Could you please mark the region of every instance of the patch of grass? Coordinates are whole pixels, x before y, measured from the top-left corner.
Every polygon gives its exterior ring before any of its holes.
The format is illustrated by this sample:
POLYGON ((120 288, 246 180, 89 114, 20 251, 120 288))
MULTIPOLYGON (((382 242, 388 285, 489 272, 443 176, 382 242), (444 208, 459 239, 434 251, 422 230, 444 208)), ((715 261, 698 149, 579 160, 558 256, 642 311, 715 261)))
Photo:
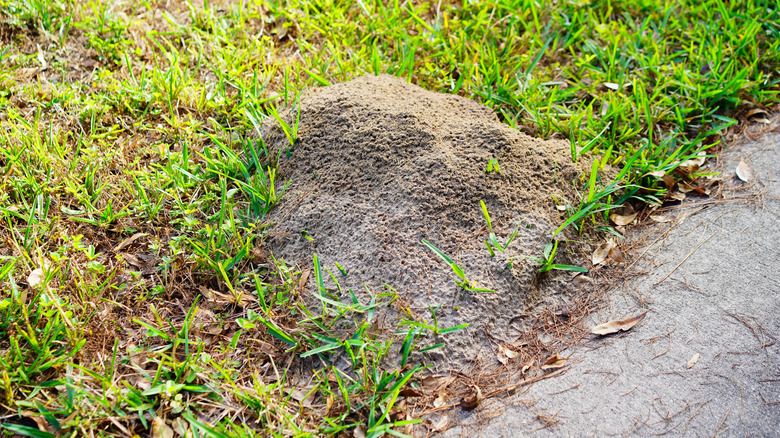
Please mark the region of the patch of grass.
MULTIPOLYGON (((682 165, 716 153, 727 128, 754 109, 775 106, 780 88, 780 12, 774 2, 705 0, 697 2, 513 1, 420 4, 367 2, 262 1, 227 4, 187 2, 180 6, 159 3, 0 0, 0 359, 0 391, 10 432, 31 435, 148 435, 152 429, 190 430, 208 436, 272 436, 336 434, 359 429, 368 436, 408 433, 413 421, 396 414, 401 392, 422 368, 419 345, 423 333, 447 333, 436 324, 414 317, 385 331, 373 315, 378 307, 392 305, 394 292, 342 291, 335 276, 315 259, 316 297, 307 297, 302 286, 311 273, 266 253, 264 219, 283 195, 288 182, 279 180, 276 168, 280 155, 267 150, 262 139, 263 125, 274 119, 294 147, 300 91, 367 74, 391 73, 429 89, 471 97, 491 106, 505 123, 541 137, 569 139, 573 161, 585 156, 594 163, 590 177, 575 182, 581 199, 562 200, 567 212, 539 263, 554 270, 558 235, 604 225, 609 212, 627 203, 659 203, 666 196, 665 174, 688 182, 710 171, 682 165)), ((431 245, 467 286, 473 287, 448 257, 431 245)), ((506 249, 491 232, 487 244, 492 252, 506 249)), ((485 170, 500 172, 496 161, 485 170)))

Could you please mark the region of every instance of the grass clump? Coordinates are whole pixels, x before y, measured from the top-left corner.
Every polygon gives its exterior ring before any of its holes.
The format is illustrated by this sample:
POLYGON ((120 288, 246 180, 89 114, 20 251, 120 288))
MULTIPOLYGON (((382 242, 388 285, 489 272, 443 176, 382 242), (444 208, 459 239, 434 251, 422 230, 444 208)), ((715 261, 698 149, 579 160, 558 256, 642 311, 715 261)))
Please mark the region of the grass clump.
MULTIPOLYGON (((218 436, 295 436, 362 432, 369 436, 409 433, 416 420, 399 414, 399 396, 422 368, 419 351, 438 347, 419 344, 423 333, 443 334, 464 327, 440 328, 432 308, 433 323, 410 317, 395 327, 384 327, 373 315, 378 307, 396 305, 392 288, 382 293, 341 291, 335 277, 314 259, 318 308, 305 299, 302 286, 311 272, 276 259, 264 249, 265 217, 277 204, 289 182, 277 180, 277 156, 267 151, 259 135, 264 122, 275 120, 295 147, 300 90, 344 81, 366 73, 391 73, 430 89, 472 97, 492 107, 507 124, 541 137, 570 139, 573 161, 587 154, 595 163, 588 181, 578 182, 582 198, 565 202, 568 214, 552 237, 569 227, 610 227, 600 215, 629 202, 659 203, 666 194, 665 175, 688 182, 709 171, 681 164, 715 154, 728 127, 754 110, 775 106, 780 88, 780 10, 771 1, 602 2, 492 1, 457 4, 353 2, 257 1, 226 5, 186 1, 182 7, 159 3, 0 0, 0 390, 4 431, 29 436, 93 435, 124 436, 171 430, 218 436), (606 167, 621 169, 615 178, 607 178, 606 167)), ((556 242, 538 262, 553 270, 556 242)), ((507 249, 492 234, 487 244, 490 251, 507 249)), ((474 286, 450 263, 466 288, 474 286)), ((485 170, 500 173, 497 161, 485 170)))

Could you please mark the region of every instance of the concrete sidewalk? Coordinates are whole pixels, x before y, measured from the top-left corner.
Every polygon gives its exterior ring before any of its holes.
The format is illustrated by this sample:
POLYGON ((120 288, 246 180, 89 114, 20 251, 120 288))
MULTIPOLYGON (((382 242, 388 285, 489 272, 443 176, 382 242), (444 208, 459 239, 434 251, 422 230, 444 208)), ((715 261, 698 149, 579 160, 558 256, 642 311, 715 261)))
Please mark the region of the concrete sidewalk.
POLYGON ((451 428, 444 436, 646 436, 664 434, 671 436, 780 436, 780 169, 780 133, 772 132, 732 147, 723 155, 725 183, 737 187, 745 184, 734 178, 734 170, 740 159, 751 165, 759 182, 752 190, 764 192, 757 200, 713 203, 673 228, 665 238, 647 248, 648 274, 613 295, 601 315, 594 315, 592 325, 649 310, 644 320, 630 332, 605 338, 591 337, 585 344, 565 354, 581 360, 562 376, 545 380, 533 385, 527 392, 501 402, 504 413, 492 419, 487 408, 464 413, 463 422, 473 426, 451 428))

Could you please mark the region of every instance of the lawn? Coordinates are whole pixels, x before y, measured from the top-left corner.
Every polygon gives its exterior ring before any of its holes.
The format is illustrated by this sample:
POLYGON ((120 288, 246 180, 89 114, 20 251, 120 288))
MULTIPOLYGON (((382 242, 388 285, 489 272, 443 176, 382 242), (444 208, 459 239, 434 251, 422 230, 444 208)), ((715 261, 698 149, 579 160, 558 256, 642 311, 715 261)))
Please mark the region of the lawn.
MULTIPOLYGON (((462 328, 407 324, 387 331, 375 331, 375 309, 394 305, 392 288, 365 302, 348 295, 311 309, 301 295, 308 272, 273 257, 264 244, 271 226, 264 219, 284 195, 285 181, 277 179, 275 161, 259 136, 265 123, 281 124, 293 148, 298 124, 294 116, 301 92, 369 74, 389 73, 431 90, 462 95, 491 106, 502 121, 530 135, 570 141, 573 161, 584 155, 594 162, 589 178, 577 182, 582 198, 564 207, 569 218, 559 227, 617 233, 607 218, 610 210, 629 200, 650 207, 662 203, 676 180, 694 189, 713 169, 689 165, 718 155, 731 128, 766 116, 780 99, 780 8, 775 1, 487 1, 483 2, 253 1, 236 2, 0 0, 0 421, 3 433, 27 436, 287 436, 345 434, 360 436, 411 433, 421 420, 404 397, 418 390, 425 359, 414 340, 424 332, 444 333, 462 328), (345 370, 327 362, 335 350, 347 355, 352 366, 345 370)), ((311 275, 324 298, 328 273, 314 257, 311 275)), ((537 253, 543 270, 554 262, 537 253)))

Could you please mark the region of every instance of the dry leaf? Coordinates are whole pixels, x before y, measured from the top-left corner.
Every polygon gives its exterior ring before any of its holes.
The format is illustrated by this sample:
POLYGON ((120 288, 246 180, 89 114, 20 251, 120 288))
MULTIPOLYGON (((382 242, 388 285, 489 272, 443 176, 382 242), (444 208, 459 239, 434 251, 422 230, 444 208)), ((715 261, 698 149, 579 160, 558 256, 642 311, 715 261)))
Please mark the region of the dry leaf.
POLYGON ((548 359, 541 367, 542 370, 562 368, 567 363, 567 358, 563 358, 557 353, 548 359))
POLYGON ((679 192, 675 192, 669 196, 671 199, 679 201, 682 201, 686 199, 686 195, 683 193, 679 192))
POLYGON ((614 239, 610 238, 605 242, 600 245, 594 252, 592 256, 592 262, 594 266, 602 263, 607 260, 611 251, 616 247, 616 243, 614 239))
POLYGON ((420 391, 410 387, 405 387, 399 391, 399 395, 406 397, 420 397, 425 394, 420 391))
POLYGON ((422 386, 428 389, 437 390, 441 388, 446 388, 455 378, 451 376, 447 375, 438 375, 434 376, 428 376, 424 377, 421 381, 422 386))
POLYGON ((33 420, 37 425, 39 430, 43 432, 48 432, 47 427, 48 423, 44 417, 39 414, 29 411, 22 411, 21 414, 25 417, 33 420))
POLYGON ((681 163, 679 167, 689 172, 693 172, 699 168, 705 163, 706 157, 706 151, 701 151, 697 154, 696 158, 692 158, 681 163))
POLYGON ((168 426, 162 418, 158 416, 154 418, 152 425, 152 438, 173 438, 174 432, 172 428, 168 426))
POLYGON ((445 402, 444 398, 440 395, 435 398, 433 404, 435 408, 441 407, 445 402))
POLYGON ((515 358, 519 353, 508 348, 502 345, 503 346, 499 346, 499 352, 497 353, 497 357, 500 362, 506 366, 510 359, 515 358))
POLYGON ((302 274, 298 283, 298 287, 299 293, 300 295, 304 295, 305 287, 308 280, 309 274, 310 276, 311 269, 306 269, 302 274))
POLYGON ((521 370, 521 373, 524 374, 533 366, 533 360, 530 361, 524 365, 523 366, 521 370))
POLYGON ((444 415, 439 418, 439 419, 433 427, 434 431, 439 431, 439 432, 443 431, 447 429, 449 425, 449 420, 448 416, 444 415))
POLYGON ((331 394, 326 398, 326 403, 325 414, 327 414, 331 409, 335 401, 335 397, 331 394))
POLYGON ((700 355, 701 354, 697 353, 692 357, 691 357, 687 363, 686 368, 689 369, 693 367, 698 361, 700 359, 700 355))
POLYGON ((592 279, 589 276, 581 274, 576 276, 575 276, 572 282, 573 282, 575 286, 577 286, 581 287, 589 284, 592 283, 592 279))
POLYGON ((475 385, 470 385, 473 390, 469 396, 463 398, 460 403, 460 407, 464 410, 469 411, 473 410, 480 405, 484 398, 480 388, 475 385))
POLYGON ((650 219, 656 222, 663 223, 673 221, 674 217, 670 215, 649 215, 650 219))
POLYGON ((356 438, 365 438, 366 436, 365 432, 362 427, 361 425, 357 425, 353 431, 353 437, 356 438))
POLYGON ((124 240, 116 246, 113 250, 114 252, 118 252, 128 247, 133 244, 136 240, 149 234, 147 233, 136 233, 124 240))
POLYGON ((638 315, 620 320, 613 320, 596 326, 591 329, 591 333, 599 335, 604 335, 616 333, 620 331, 628 331, 636 325, 643 319, 647 312, 646 311, 638 315))
POLYGON ((172 421, 172 427, 175 433, 179 436, 186 436, 189 429, 189 425, 181 418, 177 418, 172 421))
POLYGON ((623 226, 631 224, 634 220, 637 217, 638 213, 634 213, 629 215, 622 215, 614 214, 610 215, 610 219, 618 226, 623 226))
POLYGON ((748 182, 754 179, 755 175, 751 167, 741 160, 735 170, 737 177, 744 182, 748 182))
POLYGON ((27 282, 30 288, 32 288, 42 283, 44 278, 44 274, 43 269, 37 268, 30 273, 28 277, 27 282))
POLYGON ((607 88, 615 91, 619 90, 620 87, 619 84, 610 82, 603 82, 603 85, 607 88))

